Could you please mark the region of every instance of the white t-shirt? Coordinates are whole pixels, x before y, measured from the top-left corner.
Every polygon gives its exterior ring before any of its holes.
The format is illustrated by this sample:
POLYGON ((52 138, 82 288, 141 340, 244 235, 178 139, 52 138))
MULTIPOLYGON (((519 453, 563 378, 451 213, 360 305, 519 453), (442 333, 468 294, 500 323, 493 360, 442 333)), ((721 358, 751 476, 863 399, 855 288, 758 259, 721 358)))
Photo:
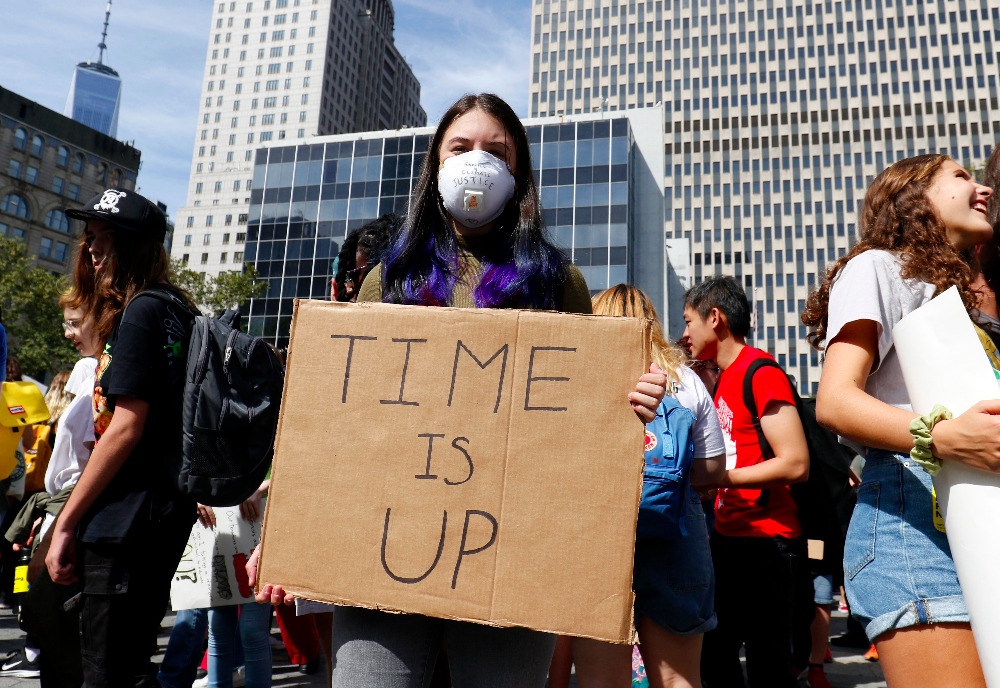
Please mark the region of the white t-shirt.
POLYGON ((704 459, 727 453, 724 441, 713 399, 699 377, 689 368, 685 366, 680 369, 680 383, 677 389, 669 393, 681 404, 695 414, 695 422, 693 427, 694 459, 704 459))
POLYGON ((45 489, 52 496, 68 485, 73 484, 77 481, 90 456, 91 450, 84 444, 89 442, 91 447, 95 440, 92 406, 92 398, 97 360, 93 358, 83 358, 76 364, 66 387, 68 391, 74 392, 76 396, 66 409, 60 419, 50 459, 45 476, 45 489))
POLYGON ((831 286, 828 309, 827 343, 831 342, 846 324, 860 320, 870 320, 876 322, 878 333, 878 359, 866 381, 865 390, 869 395, 885 403, 908 411, 912 410, 892 338, 892 328, 906 315, 928 302, 935 293, 935 285, 914 279, 903 279, 900 274, 903 265, 898 257, 884 250, 868 250, 851 259, 843 268, 831 286))

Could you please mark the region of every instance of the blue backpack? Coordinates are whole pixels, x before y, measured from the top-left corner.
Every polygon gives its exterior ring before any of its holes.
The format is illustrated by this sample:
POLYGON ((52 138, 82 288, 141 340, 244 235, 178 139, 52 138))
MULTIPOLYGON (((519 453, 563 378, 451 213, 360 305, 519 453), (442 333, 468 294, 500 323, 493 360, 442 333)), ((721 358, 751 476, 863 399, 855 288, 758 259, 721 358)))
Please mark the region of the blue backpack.
POLYGON ((685 518, 687 500, 690 492, 690 470, 693 458, 693 426, 695 419, 693 412, 680 404, 677 400, 669 396, 665 396, 658 409, 657 417, 646 425, 645 471, 636 532, 637 537, 654 537, 664 539, 676 539, 686 535, 685 518))

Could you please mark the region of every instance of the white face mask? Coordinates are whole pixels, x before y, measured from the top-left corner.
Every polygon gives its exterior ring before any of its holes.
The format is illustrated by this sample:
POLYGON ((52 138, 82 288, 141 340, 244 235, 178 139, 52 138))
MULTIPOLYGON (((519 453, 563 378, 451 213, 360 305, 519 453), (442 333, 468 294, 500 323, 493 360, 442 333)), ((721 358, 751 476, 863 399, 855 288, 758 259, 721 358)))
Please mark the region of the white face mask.
POLYGON ((478 227, 497 218, 514 194, 515 181, 504 161, 483 150, 474 150, 445 159, 439 171, 439 189, 445 208, 454 219, 466 227, 478 227))

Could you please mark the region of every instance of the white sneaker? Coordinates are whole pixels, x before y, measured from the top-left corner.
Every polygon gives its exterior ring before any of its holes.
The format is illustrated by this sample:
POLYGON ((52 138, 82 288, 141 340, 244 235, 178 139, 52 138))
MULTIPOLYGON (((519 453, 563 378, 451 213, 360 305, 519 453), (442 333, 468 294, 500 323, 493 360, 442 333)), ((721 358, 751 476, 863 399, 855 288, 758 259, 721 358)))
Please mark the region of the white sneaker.
MULTIPOLYGON (((244 688, 246 683, 245 670, 245 666, 240 666, 233 671, 232 678, 232 682, 233 688, 244 688)), ((207 688, 209 683, 208 675, 207 675, 195 680, 192 684, 192 688, 207 688)))

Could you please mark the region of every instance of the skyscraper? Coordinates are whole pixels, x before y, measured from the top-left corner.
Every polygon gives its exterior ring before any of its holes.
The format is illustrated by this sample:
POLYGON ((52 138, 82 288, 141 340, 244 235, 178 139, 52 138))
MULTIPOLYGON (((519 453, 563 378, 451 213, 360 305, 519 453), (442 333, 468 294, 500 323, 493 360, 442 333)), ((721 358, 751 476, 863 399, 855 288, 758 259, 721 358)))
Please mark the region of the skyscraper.
POLYGON ((192 269, 210 273, 242 268, 255 150, 272 142, 300 143, 315 135, 425 125, 426 115, 419 103, 420 85, 393 43, 394 14, 391 0, 244 0, 217 2, 213 13, 187 202, 179 211, 172 255, 188 263, 192 269))
MULTIPOLYGON (((672 0, 533 0, 531 116, 643 107, 662 102, 664 110, 665 227, 643 227, 640 231, 663 232, 672 258, 689 252, 676 249, 689 241, 690 265, 677 266, 678 275, 690 271, 695 282, 708 275, 731 274, 744 281, 756 313, 754 344, 773 353, 806 393, 814 393, 820 372, 818 354, 806 344, 799 316, 809 291, 855 238, 857 210, 872 177, 895 160, 923 153, 945 152, 964 164, 982 165, 1000 133, 997 80, 1000 52, 1000 8, 985 0, 902 0, 896 3, 867 0, 672 0)), ((677 322, 670 322, 670 335, 678 336, 677 322)))
POLYGON ((103 63, 111 5, 110 0, 107 6, 97 62, 80 62, 75 69, 64 111, 64 115, 93 128, 113 138, 117 138, 117 131, 122 85, 118 72, 103 63))

